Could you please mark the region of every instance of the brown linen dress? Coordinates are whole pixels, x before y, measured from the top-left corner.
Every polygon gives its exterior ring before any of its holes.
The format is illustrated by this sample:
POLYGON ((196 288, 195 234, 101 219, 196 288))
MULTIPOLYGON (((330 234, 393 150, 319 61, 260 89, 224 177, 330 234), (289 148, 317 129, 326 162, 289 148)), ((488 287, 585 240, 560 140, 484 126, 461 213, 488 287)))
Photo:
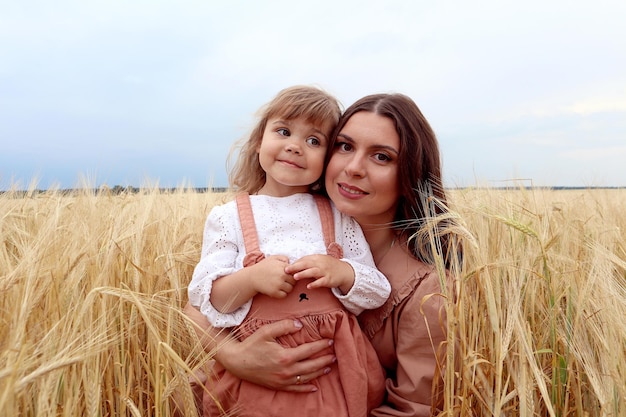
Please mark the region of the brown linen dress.
MULTIPOLYGON (((406 416, 421 417, 435 415, 442 406, 443 372, 446 335, 446 320, 445 301, 442 291, 439 275, 435 267, 417 260, 410 255, 405 245, 399 244, 394 246, 377 266, 387 277, 392 287, 391 294, 386 303, 377 309, 364 311, 358 319, 365 333, 371 341, 386 372, 386 391, 384 403, 370 412, 371 417, 394 416, 406 416)), ((450 277, 445 277, 450 286, 450 277)))

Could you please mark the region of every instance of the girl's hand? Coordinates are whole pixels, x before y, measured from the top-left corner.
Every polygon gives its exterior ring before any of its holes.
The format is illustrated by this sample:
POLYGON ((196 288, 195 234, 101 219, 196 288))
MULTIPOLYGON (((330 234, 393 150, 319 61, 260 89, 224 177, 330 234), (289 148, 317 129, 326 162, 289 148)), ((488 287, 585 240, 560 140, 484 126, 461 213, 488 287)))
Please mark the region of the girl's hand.
POLYGON ((318 255, 305 256, 285 267, 285 273, 291 274, 296 281, 302 279, 313 279, 315 280, 306 286, 311 289, 322 287, 335 288, 339 288, 343 294, 347 294, 353 286, 355 278, 355 274, 352 266, 348 263, 335 258, 329 255, 318 255))
POLYGON ((227 313, 234 311, 256 295, 260 293, 275 298, 284 298, 292 291, 295 284, 294 278, 284 272, 285 267, 289 261, 288 257, 279 255, 266 257, 254 264, 214 281, 210 297, 211 304, 220 312, 227 313))
POLYGON ((248 272, 254 289, 257 293, 261 293, 274 298, 284 298, 291 292, 295 284, 295 280, 292 275, 285 273, 285 266, 287 266, 289 261, 287 256, 275 255, 267 257, 250 267, 248 272))

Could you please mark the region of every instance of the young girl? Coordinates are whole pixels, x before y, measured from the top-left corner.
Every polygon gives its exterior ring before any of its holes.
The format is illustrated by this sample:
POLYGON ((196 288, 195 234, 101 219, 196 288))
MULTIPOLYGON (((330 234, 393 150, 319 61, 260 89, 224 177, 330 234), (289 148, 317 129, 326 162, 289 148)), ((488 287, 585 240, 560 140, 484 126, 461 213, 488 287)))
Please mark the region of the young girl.
MULTIPOLYGON (((237 327, 236 334, 242 340, 263 325, 281 319, 292 318, 302 323, 302 331, 276 339, 286 347, 322 339, 332 339, 337 360, 327 377, 312 381, 317 389, 311 393, 276 391, 239 379, 216 363, 203 398, 204 415, 212 416, 227 412, 243 416, 366 416, 369 410, 381 403, 384 391, 384 376, 375 352, 360 330, 356 317, 365 309, 375 309, 385 302, 390 292, 389 282, 376 268, 360 227, 354 220, 339 213, 325 197, 310 193, 315 189, 322 174, 330 136, 341 114, 337 100, 321 90, 306 85, 284 89, 262 110, 259 122, 242 148, 230 180, 239 192, 235 201, 213 208, 206 221, 201 259, 195 270, 188 290, 190 304, 199 309, 215 327, 237 327)), ((296 383, 310 383, 296 378, 296 383)))

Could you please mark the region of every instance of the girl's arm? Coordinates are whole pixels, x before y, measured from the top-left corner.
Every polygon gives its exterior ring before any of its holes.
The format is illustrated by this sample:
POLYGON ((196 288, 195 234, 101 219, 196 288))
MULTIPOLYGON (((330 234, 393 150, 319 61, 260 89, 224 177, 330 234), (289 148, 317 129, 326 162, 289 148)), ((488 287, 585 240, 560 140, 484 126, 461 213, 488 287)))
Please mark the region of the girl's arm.
POLYGON ((212 303, 213 285, 217 282, 222 281, 226 282, 238 270, 239 247, 243 244, 235 205, 231 202, 224 205, 214 207, 209 214, 205 223, 202 246, 201 257, 194 270, 188 289, 189 303, 198 309, 210 322, 213 326, 222 328, 235 326, 241 323, 249 311, 251 303, 251 297, 245 299, 232 309, 224 312, 220 311, 226 302, 221 298, 232 299, 232 294, 226 294, 230 290, 226 288, 218 297, 216 307, 212 303))
POLYGON ((225 277, 221 277, 213 282, 210 294, 210 302, 215 309, 221 313, 231 313, 241 307, 258 293, 255 289, 250 274, 250 268, 244 268, 225 277))
POLYGON ((385 303, 391 292, 391 285, 383 273, 379 271, 375 264, 369 245, 359 224, 351 217, 339 212, 333 205, 336 235, 336 241, 342 246, 344 254, 342 260, 348 263, 353 268, 355 276, 354 284, 349 292, 341 293, 335 289, 333 291, 338 299, 349 311, 358 314, 364 310, 376 309, 385 303))
POLYGON ((292 276, 285 273, 285 267, 290 260, 285 256, 276 255, 265 258, 257 263, 239 270, 225 277, 221 277, 213 282, 210 298, 211 304, 219 311, 223 313, 230 313, 241 307, 257 294, 261 293, 276 298, 284 298, 293 288, 295 281, 292 276))
POLYGON ((213 328, 205 317, 198 309, 187 303, 183 311, 195 324, 194 329, 206 352, 215 352, 214 358, 230 372, 239 378, 271 389, 295 392, 314 392, 316 388, 311 381, 330 372, 330 365, 337 360, 332 351, 332 340, 324 339, 308 343, 292 348, 286 348, 277 343, 275 339, 281 336, 294 333, 302 329, 300 321, 288 319, 265 325, 241 342, 234 338, 226 331, 213 328), (300 374, 302 384, 296 384, 296 378, 300 374))

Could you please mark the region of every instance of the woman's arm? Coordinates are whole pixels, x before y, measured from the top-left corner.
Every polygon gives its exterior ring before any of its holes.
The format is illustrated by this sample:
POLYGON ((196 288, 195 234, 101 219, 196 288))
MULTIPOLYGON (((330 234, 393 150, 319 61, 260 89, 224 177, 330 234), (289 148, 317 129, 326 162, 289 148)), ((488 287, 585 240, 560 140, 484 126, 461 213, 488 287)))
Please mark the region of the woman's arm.
POLYGON ((213 328, 203 314, 188 302, 184 309, 185 314, 196 324, 195 331, 206 352, 216 352, 214 357, 226 369, 239 378, 271 389, 296 392, 313 392, 317 388, 308 382, 330 372, 330 366, 336 359, 333 353, 322 354, 334 341, 327 339, 307 343, 294 348, 285 348, 276 342, 275 338, 299 331, 303 327, 299 321, 288 319, 265 325, 243 341, 238 341, 225 331, 213 328), (296 384, 296 376, 301 376, 302 384, 296 384), (311 357, 318 354, 322 355, 313 359, 311 357))

